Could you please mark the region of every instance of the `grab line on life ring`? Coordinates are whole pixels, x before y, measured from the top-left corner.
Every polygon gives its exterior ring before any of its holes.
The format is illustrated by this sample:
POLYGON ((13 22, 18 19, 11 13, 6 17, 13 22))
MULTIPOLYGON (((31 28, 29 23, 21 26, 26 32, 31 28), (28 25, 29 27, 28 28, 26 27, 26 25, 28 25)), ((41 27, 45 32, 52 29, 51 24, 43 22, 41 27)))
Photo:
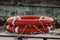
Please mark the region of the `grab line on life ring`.
POLYGON ((44 27, 43 23, 40 21, 40 19, 41 21, 44 16, 42 16, 39 18, 39 22, 41 23, 42 27, 44 27))
POLYGON ((43 28, 44 27, 38 27, 34 25, 31 27, 35 27, 33 28, 28 28, 29 25, 26 25, 24 28, 22 27, 17 26, 13 28, 13 26, 9 25, 7 25, 6 29, 11 32, 16 33, 24 34, 24 33, 28 34, 29 32, 29 34, 38 33, 43 33, 47 32, 52 33, 54 29, 53 25, 50 25, 43 28), (33 31, 34 30, 36 31, 33 31))
POLYGON ((12 24, 14 27, 16 19, 18 18, 20 21, 21 18, 18 16, 16 16, 17 18, 13 18, 12 24))
MULTIPOLYGON (((45 33, 40 30, 34 25, 32 26, 37 30, 42 33, 45 33)), ((25 26, 21 33, 20 34, 24 33, 24 32, 28 25, 25 25, 25 26)), ((18 33, 18 27, 19 29, 18 25, 15 29, 15 32, 18 33)))
POLYGON ((22 31, 21 34, 24 32, 28 25, 26 25, 22 31))
POLYGON ((42 31, 38 29, 34 24, 33 26, 34 28, 40 32, 44 33, 42 31))

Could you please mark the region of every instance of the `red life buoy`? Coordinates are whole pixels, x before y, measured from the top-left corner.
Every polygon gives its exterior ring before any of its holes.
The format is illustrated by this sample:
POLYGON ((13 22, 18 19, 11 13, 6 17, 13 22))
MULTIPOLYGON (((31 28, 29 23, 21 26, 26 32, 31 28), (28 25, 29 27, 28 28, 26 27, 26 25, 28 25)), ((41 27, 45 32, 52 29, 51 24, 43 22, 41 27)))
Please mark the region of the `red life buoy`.
POLYGON ((12 25, 20 26, 23 25, 30 25, 28 24, 32 25, 35 25, 40 26, 50 24, 54 22, 53 18, 48 17, 44 16, 20 16, 22 17, 18 16, 13 16, 15 17, 11 17, 7 19, 7 24, 12 25))
POLYGON ((40 27, 35 28, 37 27, 33 28, 28 27, 30 28, 24 27, 25 28, 21 27, 18 27, 20 26, 15 27, 8 25, 6 28, 6 29, 8 32, 17 33, 25 34, 29 34, 33 33, 31 34, 38 33, 44 33, 42 32, 46 33, 53 29, 54 28, 48 27, 50 28, 47 27, 43 27, 45 28, 41 27, 40 27))

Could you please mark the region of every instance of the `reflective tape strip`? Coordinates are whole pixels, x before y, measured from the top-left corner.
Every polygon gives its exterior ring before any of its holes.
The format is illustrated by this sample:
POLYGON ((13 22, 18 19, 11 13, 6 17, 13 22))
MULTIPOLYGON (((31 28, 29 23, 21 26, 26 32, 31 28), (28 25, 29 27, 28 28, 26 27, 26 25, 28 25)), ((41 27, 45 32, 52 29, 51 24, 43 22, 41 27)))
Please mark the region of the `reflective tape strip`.
POLYGON ((7 30, 9 27, 9 25, 7 25, 6 28, 7 30))
POLYGON ((51 27, 47 26, 49 32, 50 32, 50 28, 51 27))
POLYGON ((18 26, 15 28, 15 32, 18 33, 20 33, 18 31, 19 27, 18 26))

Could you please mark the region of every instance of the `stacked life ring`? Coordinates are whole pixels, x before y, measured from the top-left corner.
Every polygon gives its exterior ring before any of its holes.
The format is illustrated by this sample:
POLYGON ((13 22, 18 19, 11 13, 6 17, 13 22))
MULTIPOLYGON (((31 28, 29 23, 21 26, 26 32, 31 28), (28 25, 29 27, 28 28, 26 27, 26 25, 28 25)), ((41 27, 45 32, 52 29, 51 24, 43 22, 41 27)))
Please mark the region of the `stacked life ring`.
POLYGON ((6 30, 13 33, 13 32, 21 34, 28 34, 41 33, 46 33, 50 31, 50 30, 54 30, 54 26, 52 25, 54 22, 53 18, 45 16, 15 16, 8 18, 6 24, 7 22, 7 25, 6 30))

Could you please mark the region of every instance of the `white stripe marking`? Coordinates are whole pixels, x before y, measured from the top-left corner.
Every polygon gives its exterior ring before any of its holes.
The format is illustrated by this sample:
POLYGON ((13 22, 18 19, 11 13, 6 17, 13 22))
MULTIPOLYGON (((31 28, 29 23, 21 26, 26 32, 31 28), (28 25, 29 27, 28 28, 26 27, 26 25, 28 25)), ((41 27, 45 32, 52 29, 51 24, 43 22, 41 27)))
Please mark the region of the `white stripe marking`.
POLYGON ((18 31, 19 27, 18 26, 15 28, 15 32, 18 33, 20 33, 18 31))

